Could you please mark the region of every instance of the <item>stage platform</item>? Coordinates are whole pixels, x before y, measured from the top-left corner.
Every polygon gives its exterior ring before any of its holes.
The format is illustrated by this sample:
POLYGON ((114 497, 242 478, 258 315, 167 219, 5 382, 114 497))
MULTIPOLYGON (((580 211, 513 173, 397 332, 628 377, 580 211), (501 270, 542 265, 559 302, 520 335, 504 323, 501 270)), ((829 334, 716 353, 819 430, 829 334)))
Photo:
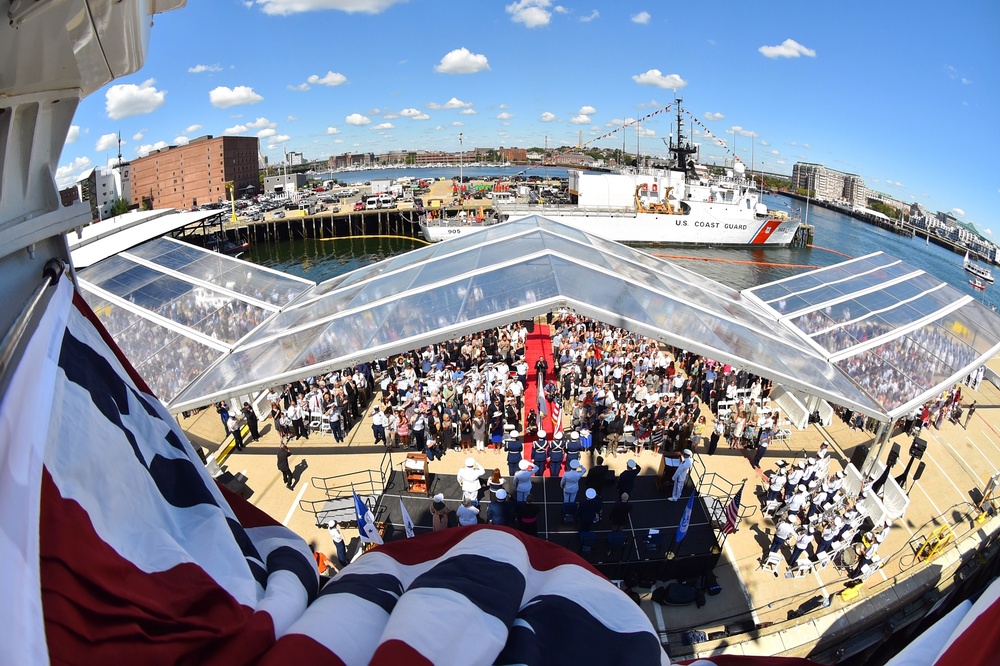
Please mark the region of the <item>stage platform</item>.
MULTIPOLYGON (((623 529, 624 544, 609 542, 610 527, 609 514, 617 496, 615 482, 609 482, 599 493, 604 502, 602 517, 593 530, 594 542, 587 549, 581 542, 576 522, 565 523, 559 478, 535 477, 532 482, 532 501, 541 509, 537 523, 537 536, 578 553, 611 580, 623 580, 637 577, 643 581, 692 578, 712 570, 718 562, 720 549, 716 530, 710 523, 709 505, 715 503, 712 498, 695 497, 687 534, 678 545, 675 539, 692 488, 689 483, 679 502, 668 501, 669 494, 658 491, 655 476, 638 476, 630 500, 630 528, 623 529), (671 550, 674 558, 666 557, 671 550)), ((444 494, 446 505, 451 509, 450 528, 458 528, 454 511, 461 505, 462 492, 455 475, 429 474, 429 496, 407 492, 402 472, 394 471, 388 480, 375 519, 385 524, 384 539, 388 541, 405 538, 400 502, 413 521, 415 535, 431 531, 431 497, 438 493, 444 494)), ((489 491, 485 487, 480 490, 480 523, 484 523, 489 500, 489 491)))

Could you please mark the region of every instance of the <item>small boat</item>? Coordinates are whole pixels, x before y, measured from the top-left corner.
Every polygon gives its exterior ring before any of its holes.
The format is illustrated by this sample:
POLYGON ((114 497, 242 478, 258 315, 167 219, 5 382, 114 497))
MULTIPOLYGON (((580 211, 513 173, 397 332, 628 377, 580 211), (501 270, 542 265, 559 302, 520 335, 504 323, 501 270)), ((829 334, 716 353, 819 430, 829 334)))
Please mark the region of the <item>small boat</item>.
POLYGON ((977 290, 985 290, 986 284, 978 279, 969 280, 970 285, 977 290))
POLYGON ((239 242, 235 242, 226 237, 215 234, 210 234, 204 240, 204 247, 209 250, 229 255, 238 258, 249 248, 249 243, 240 237, 239 242))
POLYGON ((971 261, 969 257, 969 251, 967 251, 963 261, 964 270, 971 274, 980 281, 992 284, 994 282, 994 278, 990 269, 979 265, 971 261))

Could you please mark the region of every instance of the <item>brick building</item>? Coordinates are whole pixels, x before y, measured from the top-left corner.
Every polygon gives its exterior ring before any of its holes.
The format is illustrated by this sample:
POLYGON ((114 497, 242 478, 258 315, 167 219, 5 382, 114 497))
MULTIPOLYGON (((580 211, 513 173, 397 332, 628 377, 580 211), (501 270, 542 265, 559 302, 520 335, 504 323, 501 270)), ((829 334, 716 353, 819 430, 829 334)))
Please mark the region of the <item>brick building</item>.
POLYGON ((256 194, 259 190, 259 143, 256 137, 225 136, 214 138, 209 135, 193 140, 187 145, 164 148, 131 162, 131 201, 135 206, 144 204, 150 207, 185 209, 228 198, 226 182, 234 182, 237 198, 247 193, 256 194))

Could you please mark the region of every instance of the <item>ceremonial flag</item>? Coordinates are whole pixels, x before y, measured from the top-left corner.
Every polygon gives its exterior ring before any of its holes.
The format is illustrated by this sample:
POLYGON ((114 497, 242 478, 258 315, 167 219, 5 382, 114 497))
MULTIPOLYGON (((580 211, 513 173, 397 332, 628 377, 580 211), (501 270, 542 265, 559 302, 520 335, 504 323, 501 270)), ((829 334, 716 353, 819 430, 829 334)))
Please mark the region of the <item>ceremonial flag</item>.
POLYGON ((689 527, 692 513, 695 494, 693 490, 690 495, 679 525, 675 540, 678 545, 685 537, 689 527))
POLYGON ((558 397, 552 404, 551 419, 553 423, 553 433, 563 432, 563 425, 561 415, 561 408, 558 397))
POLYGON ((725 510, 726 522, 721 531, 725 534, 730 534, 736 531, 736 526, 740 507, 741 497, 745 484, 745 482, 725 510))
POLYGON ((373 543, 381 545, 383 541, 379 533, 375 524, 375 519, 371 511, 356 492, 352 491, 354 500, 357 518, 357 527, 359 532, 359 536, 362 543, 373 543))
POLYGON ((407 538, 412 538, 414 535, 414 524, 401 498, 400 499, 400 509, 405 531, 407 538))

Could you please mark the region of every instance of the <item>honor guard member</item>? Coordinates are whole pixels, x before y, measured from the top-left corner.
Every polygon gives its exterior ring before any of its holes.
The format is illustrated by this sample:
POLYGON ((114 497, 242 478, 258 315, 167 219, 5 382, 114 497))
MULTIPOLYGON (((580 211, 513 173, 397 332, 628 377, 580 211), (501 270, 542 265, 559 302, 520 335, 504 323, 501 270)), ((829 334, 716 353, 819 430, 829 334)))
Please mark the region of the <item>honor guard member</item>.
POLYGON ((510 438, 505 443, 505 447, 507 454, 507 462, 509 470, 509 476, 513 477, 518 470, 518 464, 523 458, 523 444, 520 440, 520 434, 516 431, 511 431, 510 438))
POLYGON ((790 515, 798 515, 802 510, 807 502, 809 497, 806 486, 799 484, 796 488, 794 493, 789 497, 786 504, 788 513, 790 515))
POLYGON ((578 460, 582 449, 579 434, 574 431, 569 434, 568 442, 566 444, 566 463, 568 468, 574 460, 578 460))
POLYGON ((671 496, 668 501, 676 501, 680 498, 685 486, 693 460, 693 452, 689 449, 683 449, 682 456, 679 460, 669 459, 664 459, 665 465, 677 468, 673 474, 672 479, 673 484, 671 496))
POLYGON ((537 437, 532 446, 532 462, 536 468, 535 475, 541 476, 544 470, 548 455, 548 443, 546 431, 539 429, 537 432, 537 437))
POLYGON ((771 473, 768 491, 766 498, 766 503, 777 501, 780 497, 787 481, 787 475, 785 469, 787 463, 783 460, 778 460, 775 464, 777 469, 771 473))
POLYGON ((549 457, 550 475, 557 478, 560 474, 565 455, 564 451, 563 432, 555 432, 549 448, 549 457))
POLYGON ((816 458, 812 457, 808 457, 806 460, 805 471, 800 483, 807 486, 815 479, 818 468, 818 462, 816 458))
POLYGON ((513 482, 515 489, 517 503, 524 503, 531 490, 531 479, 535 471, 535 467, 529 460, 523 459, 518 463, 518 470, 513 476, 513 482))

